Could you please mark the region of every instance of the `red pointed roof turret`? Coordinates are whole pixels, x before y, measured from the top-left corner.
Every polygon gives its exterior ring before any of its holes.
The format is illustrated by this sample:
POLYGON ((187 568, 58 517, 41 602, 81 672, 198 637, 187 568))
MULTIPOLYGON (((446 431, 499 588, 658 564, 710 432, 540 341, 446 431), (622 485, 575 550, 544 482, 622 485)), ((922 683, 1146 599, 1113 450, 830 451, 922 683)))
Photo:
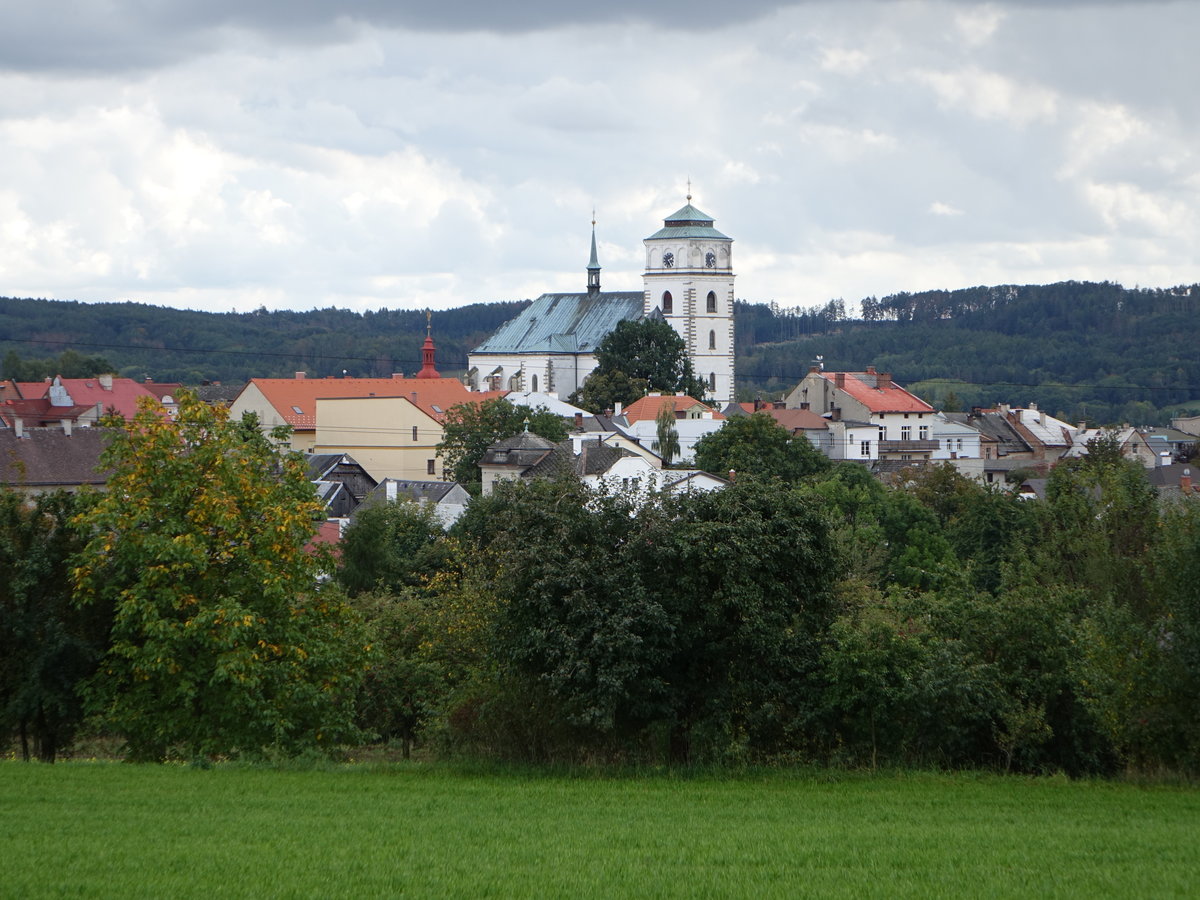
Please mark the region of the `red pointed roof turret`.
POLYGON ((441 377, 435 367, 435 346, 431 334, 431 311, 427 310, 427 335, 422 348, 422 368, 414 377, 422 379, 432 379, 441 377))

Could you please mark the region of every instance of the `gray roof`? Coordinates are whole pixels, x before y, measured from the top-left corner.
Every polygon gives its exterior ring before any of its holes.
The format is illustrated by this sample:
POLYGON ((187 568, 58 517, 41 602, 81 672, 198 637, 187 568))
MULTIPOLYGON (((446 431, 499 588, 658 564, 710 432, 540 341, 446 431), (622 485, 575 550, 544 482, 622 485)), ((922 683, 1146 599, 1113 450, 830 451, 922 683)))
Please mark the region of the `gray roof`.
POLYGON ((105 484, 106 474, 98 473, 99 458, 110 437, 110 429, 75 427, 69 435, 61 428, 24 428, 24 437, 18 438, 12 429, 0 429, 0 483, 18 488, 52 489, 105 484))
POLYGON ((518 467, 527 467, 535 465, 557 446, 554 442, 532 433, 522 432, 499 442, 489 447, 480 461, 480 465, 497 465, 518 467))
POLYGON ((1003 414, 995 411, 984 411, 978 414, 972 413, 944 413, 944 417, 948 421, 974 428, 986 437, 996 442, 998 455, 1007 455, 1012 453, 1031 452, 1032 448, 1016 430, 1003 414))
POLYGON ((375 502, 386 499, 388 485, 394 483, 396 496, 405 496, 413 500, 425 500, 435 503, 439 502, 459 486, 457 482, 437 481, 424 481, 385 479, 369 493, 367 502, 375 502))
POLYGON ((594 296, 583 293, 543 294, 515 318, 504 324, 490 337, 471 352, 476 354, 493 353, 593 353, 599 344, 622 320, 637 320, 643 313, 644 296, 643 292, 602 292, 594 296))
POLYGON ((664 227, 650 236, 647 240, 662 238, 686 238, 699 237, 732 240, 713 227, 714 222, 713 218, 694 207, 690 202, 664 221, 664 227))

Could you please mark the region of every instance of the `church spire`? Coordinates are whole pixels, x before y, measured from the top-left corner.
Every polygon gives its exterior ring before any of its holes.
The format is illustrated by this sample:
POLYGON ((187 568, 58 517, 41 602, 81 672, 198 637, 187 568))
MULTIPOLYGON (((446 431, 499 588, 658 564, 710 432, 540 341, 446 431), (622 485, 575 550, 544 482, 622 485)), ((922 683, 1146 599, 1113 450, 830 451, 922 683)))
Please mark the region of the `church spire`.
POLYGON ((440 374, 435 367, 435 346, 431 334, 431 311, 427 309, 427 334, 422 349, 422 369, 416 374, 416 378, 426 379, 441 378, 440 374))
POLYGON ((590 298, 600 294, 600 267, 598 259, 595 230, 595 210, 593 209, 592 223, 591 248, 590 260, 587 268, 588 274, 587 293, 590 298))

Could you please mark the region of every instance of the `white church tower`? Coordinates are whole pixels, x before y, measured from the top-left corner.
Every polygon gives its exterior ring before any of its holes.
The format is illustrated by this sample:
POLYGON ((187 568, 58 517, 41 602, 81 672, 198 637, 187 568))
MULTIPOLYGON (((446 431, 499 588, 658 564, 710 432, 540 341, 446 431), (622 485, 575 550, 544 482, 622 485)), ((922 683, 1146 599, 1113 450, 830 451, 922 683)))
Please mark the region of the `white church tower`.
POLYGON ((644 240, 646 252, 646 270, 644 274, 644 313, 649 316, 657 308, 685 341, 695 374, 708 385, 707 399, 721 405, 735 400, 734 363, 734 277, 731 257, 732 239, 716 230, 711 217, 692 206, 689 192, 686 205, 665 220, 663 228, 644 240))

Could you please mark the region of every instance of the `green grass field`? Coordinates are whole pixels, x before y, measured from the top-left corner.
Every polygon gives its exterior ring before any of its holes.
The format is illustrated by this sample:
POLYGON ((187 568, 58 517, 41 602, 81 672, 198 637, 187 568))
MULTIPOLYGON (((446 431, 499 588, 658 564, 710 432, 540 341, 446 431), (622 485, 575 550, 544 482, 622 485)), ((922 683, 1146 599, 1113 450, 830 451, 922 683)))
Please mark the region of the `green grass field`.
POLYGON ((155 897, 566 896, 1193 896, 1200 892, 1200 789, 978 775, 905 774, 828 776, 784 773, 715 777, 501 774, 404 764, 302 771, 225 767, 211 769, 76 762, 50 766, 0 761, 0 894, 7 897, 74 896, 155 897))

